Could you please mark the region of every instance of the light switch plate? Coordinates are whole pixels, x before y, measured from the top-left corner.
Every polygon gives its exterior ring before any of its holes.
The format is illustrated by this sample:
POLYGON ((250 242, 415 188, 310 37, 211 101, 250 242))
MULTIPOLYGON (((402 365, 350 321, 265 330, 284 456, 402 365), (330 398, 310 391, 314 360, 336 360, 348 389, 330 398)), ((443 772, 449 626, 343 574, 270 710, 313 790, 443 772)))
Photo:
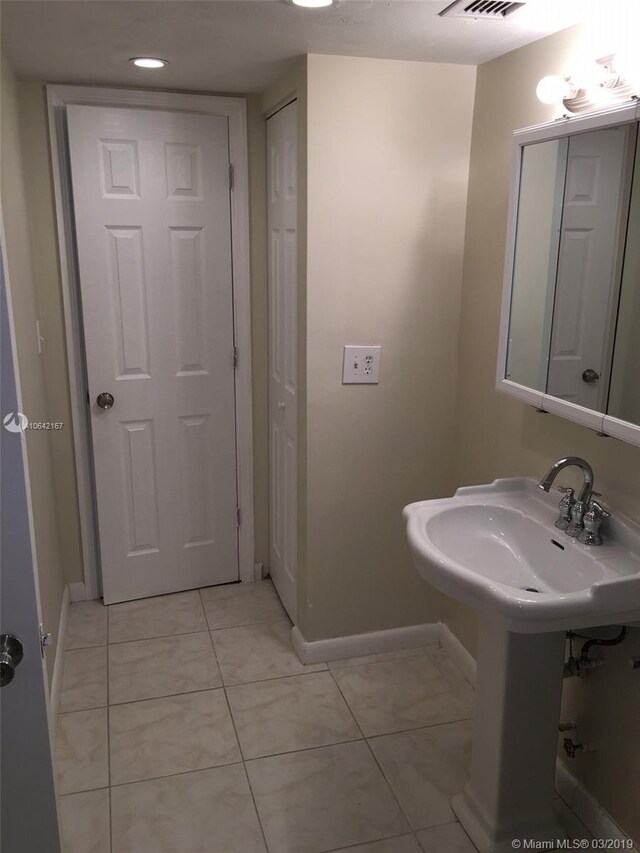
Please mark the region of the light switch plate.
POLYGON ((343 362, 343 384, 379 384, 381 346, 377 346, 345 346, 343 362))

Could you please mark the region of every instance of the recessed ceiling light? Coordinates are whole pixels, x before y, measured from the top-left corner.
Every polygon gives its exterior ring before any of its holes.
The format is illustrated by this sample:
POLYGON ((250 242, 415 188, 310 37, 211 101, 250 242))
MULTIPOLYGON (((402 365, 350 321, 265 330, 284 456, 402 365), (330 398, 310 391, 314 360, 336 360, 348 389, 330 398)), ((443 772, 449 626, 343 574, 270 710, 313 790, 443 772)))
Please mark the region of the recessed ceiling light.
POLYGON ((156 69, 161 68, 169 64, 168 61, 160 58, 152 57, 135 57, 128 60, 133 64, 138 67, 149 69, 156 69))
POLYGON ((318 8, 325 7, 333 5, 334 0, 290 0, 295 5, 307 8, 318 8))

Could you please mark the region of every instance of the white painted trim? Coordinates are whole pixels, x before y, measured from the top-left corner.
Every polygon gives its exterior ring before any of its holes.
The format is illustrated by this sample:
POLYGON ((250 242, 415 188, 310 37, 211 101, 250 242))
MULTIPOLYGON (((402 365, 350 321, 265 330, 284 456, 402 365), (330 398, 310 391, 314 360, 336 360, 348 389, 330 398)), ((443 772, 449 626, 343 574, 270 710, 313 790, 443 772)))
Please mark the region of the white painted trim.
POLYGON ((629 422, 608 415, 603 418, 602 427, 603 434, 607 435, 637 446, 640 446, 640 429, 635 425, 629 422))
POLYGON ((88 600, 87 591, 86 586, 84 582, 74 582, 68 584, 70 599, 70 603, 80 602, 88 600))
POLYGON ((520 189, 520 179, 522 164, 522 145, 516 143, 513 148, 511 168, 507 231, 506 236, 506 253, 503 277, 503 289, 496 375, 496 388, 510 394, 507 385, 506 374, 508 354, 509 327, 510 323, 513 275, 515 259, 515 252, 517 217, 520 189))
POLYGON ((545 396, 543 393, 503 378, 496 382, 496 390, 506 394, 519 400, 540 410, 544 409, 544 404, 545 396))
POLYGON ((456 636, 445 623, 441 623, 439 639, 440 645, 449 658, 460 671, 464 678, 474 689, 476 685, 477 664, 475 659, 456 636))
POLYGON ((59 710, 64 664, 68 618, 71 599, 69 585, 65 585, 61 607, 56 639, 56 654, 49 694, 48 709, 50 738, 51 744, 55 744, 55 735, 59 710))
POLYGON ((426 623, 426 624, 410 626, 313 641, 306 641, 298 627, 293 626, 291 637, 293 646, 301 661, 306 664, 313 664, 361 656, 438 644, 440 632, 440 623, 426 623))
MULTIPOLYGON (((629 838, 606 811, 571 772, 559 757, 556 764, 556 790, 562 799, 570 809, 596 839, 628 841, 629 838)), ((631 853, 638 853, 638 847, 634 846, 631 853)))
POLYGON ((630 123, 640 120, 640 107, 635 99, 617 106, 580 115, 566 116, 553 121, 523 128, 514 131, 514 138, 519 146, 554 139, 615 125, 630 123))
POLYGON ((598 432, 603 432, 603 426, 604 414, 564 400, 545 394, 541 408, 550 413, 559 415, 567 419, 587 427, 598 432))
POLYGON ((230 159, 234 167, 234 187, 231 194, 232 249, 235 340, 239 355, 236 373, 236 429, 238 498, 242 522, 238 533, 240 581, 254 582, 253 432, 252 417, 250 275, 249 196, 246 103, 245 98, 182 94, 156 91, 49 85, 47 91, 52 163, 69 374, 86 596, 89 600, 99 598, 101 593, 97 536, 97 517, 91 456, 90 427, 87 414, 84 351, 78 294, 79 290, 74 248, 74 235, 70 189, 71 184, 66 133, 66 108, 67 104, 162 109, 224 116, 228 117, 230 159))

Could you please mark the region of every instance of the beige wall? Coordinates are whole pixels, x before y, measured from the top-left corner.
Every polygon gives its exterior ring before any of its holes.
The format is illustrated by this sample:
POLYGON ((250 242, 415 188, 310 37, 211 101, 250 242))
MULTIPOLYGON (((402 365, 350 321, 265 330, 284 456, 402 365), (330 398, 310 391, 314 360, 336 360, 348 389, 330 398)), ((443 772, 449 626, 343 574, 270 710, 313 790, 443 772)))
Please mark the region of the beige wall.
POLYGON ((307 641, 438 620, 443 600, 419 578, 408 553, 401 513, 403 505, 415 500, 446 495, 449 489, 457 361, 456 345, 475 71, 474 67, 314 55, 308 56, 307 185, 307 503, 306 591, 299 614, 300 627, 307 641), (343 344, 382 344, 381 383, 370 387, 341 385, 343 344))
POLYGON ((59 497, 54 476, 55 462, 59 449, 68 439, 69 422, 56 407, 50 406, 47 391, 47 358, 38 354, 36 342, 36 318, 44 316, 36 282, 34 244, 38 236, 38 229, 27 207, 27 168, 22 156, 19 123, 18 87, 9 67, 2 59, 1 78, 1 113, 0 117, 1 173, 0 187, 6 242, 6 261, 16 335, 18 366, 24 412, 31 421, 65 420, 65 430, 59 432, 35 431, 26 433, 27 452, 35 538, 35 546, 42 618, 45 630, 54 633, 54 642, 47 652, 47 669, 51 680, 56 651, 57 632, 65 581, 63 549, 60 542, 57 510, 59 497))
POLYGON ((70 409, 70 400, 62 298, 59 275, 59 265, 50 155, 49 150, 45 91, 42 85, 35 83, 18 83, 18 92, 22 153, 25 170, 26 193, 32 239, 32 266, 38 302, 41 333, 44 338, 42 362, 47 390, 47 399, 51 420, 65 422, 65 427, 52 443, 52 457, 61 551, 65 582, 83 582, 83 563, 75 467, 73 432, 70 409))
MULTIPOLYGON (((595 468, 596 487, 616 510, 640 521, 640 450, 611 439, 599 438, 591 431, 551 415, 540 415, 527 406, 494 391, 513 129, 553 118, 553 108, 542 106, 535 97, 536 82, 546 74, 563 73, 571 56, 580 46, 584 32, 577 27, 543 40, 479 67, 473 129, 460 334, 456 448, 453 486, 489 482, 498 477, 521 475, 539 476, 560 456, 574 454, 587 458, 595 468)), ((640 680, 627 664, 630 655, 640 653, 640 632, 636 628, 624 646, 604 651, 608 665, 579 684, 574 678, 565 684, 565 717, 578 722, 580 736, 595 745, 596 751, 578 758, 569 766, 627 832, 640 837, 640 814, 637 801, 640 782, 640 744, 638 716, 640 705, 640 680)), ((472 650, 475 644, 475 627, 471 612, 451 604, 447 621, 472 650)))

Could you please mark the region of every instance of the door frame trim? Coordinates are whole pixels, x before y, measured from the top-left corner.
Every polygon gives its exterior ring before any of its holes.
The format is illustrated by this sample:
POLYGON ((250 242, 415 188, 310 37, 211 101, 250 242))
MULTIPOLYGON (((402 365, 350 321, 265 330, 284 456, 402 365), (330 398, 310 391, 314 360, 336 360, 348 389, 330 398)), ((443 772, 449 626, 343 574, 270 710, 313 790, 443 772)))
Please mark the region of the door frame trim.
POLYGON ((234 174, 231 202, 234 334, 239 360, 235 374, 236 414, 236 460, 238 499, 242 517, 238 532, 239 579, 243 582, 254 582, 253 438, 250 283, 249 192, 246 98, 242 98, 143 90, 60 85, 46 85, 51 155, 68 365, 86 600, 101 597, 100 555, 97 534, 97 513, 92 461, 90 424, 86 402, 87 396, 86 366, 79 297, 79 286, 72 207, 71 180, 66 122, 66 108, 70 103, 96 106, 160 109, 227 117, 229 124, 229 152, 234 174))

